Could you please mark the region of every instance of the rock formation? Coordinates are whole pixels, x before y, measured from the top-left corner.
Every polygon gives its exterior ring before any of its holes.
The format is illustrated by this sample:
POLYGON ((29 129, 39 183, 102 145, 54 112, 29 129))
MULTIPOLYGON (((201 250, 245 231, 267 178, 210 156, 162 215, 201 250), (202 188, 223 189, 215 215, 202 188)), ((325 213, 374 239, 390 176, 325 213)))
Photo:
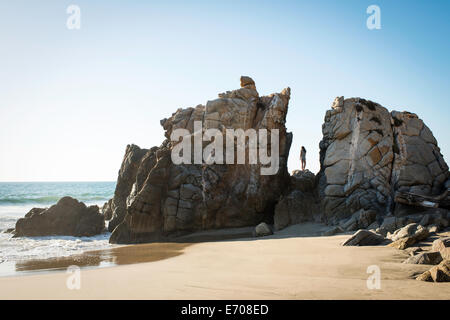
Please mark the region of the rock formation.
POLYGON ((28 212, 24 218, 19 219, 16 223, 14 233, 14 237, 29 236, 46 236, 55 235, 80 236, 91 236, 99 234, 103 232, 105 228, 104 216, 99 213, 99 206, 91 206, 87 207, 84 203, 78 201, 70 197, 64 197, 59 200, 58 203, 47 209, 38 208, 34 208, 28 212))
MULTIPOLYGON (((110 241, 114 243, 127 243, 166 240, 198 230, 248 226, 255 226, 262 222, 272 225, 275 231, 290 225, 308 221, 320 221, 339 226, 331 232, 351 231, 365 229, 376 231, 384 237, 398 229, 412 223, 427 225, 427 232, 435 232, 448 226, 447 212, 437 213, 400 203, 395 195, 408 198, 409 194, 425 197, 437 196, 450 187, 449 169, 442 156, 436 140, 428 127, 414 113, 390 111, 378 104, 361 98, 336 98, 331 109, 326 112, 320 151, 321 169, 317 176, 308 171, 296 171, 289 177, 286 166, 292 135, 286 131, 285 123, 290 93, 289 87, 278 94, 259 97, 254 81, 248 77, 241 77, 241 88, 219 94, 219 98, 193 108, 179 109, 169 118, 161 120, 166 139, 160 146, 146 150, 133 145, 127 146, 113 199, 105 205, 103 212, 106 218, 112 217, 108 228, 112 233, 110 241), (241 147, 246 151, 245 164, 230 164, 219 159, 226 149, 227 139, 207 159, 201 152, 212 141, 216 142, 217 133, 227 136, 227 129, 257 129, 279 130, 279 168, 274 175, 261 175, 262 164, 249 162, 251 152, 256 148, 249 141, 233 146, 235 153, 241 147), (186 155, 183 148, 185 140, 195 151, 186 155), (200 162, 197 161, 196 138, 200 136, 200 162), (174 163, 174 154, 183 159, 184 163, 174 163), (427 216, 430 221, 421 221, 427 216)), ((232 161, 239 157, 234 154, 232 161)))
POLYGON ((122 222, 126 213, 127 203, 127 199, 131 192, 133 185, 136 181, 137 174, 144 156, 147 154, 148 150, 142 149, 135 145, 127 145, 125 153, 119 172, 113 199, 110 200, 105 210, 106 215, 112 216, 108 226, 108 231, 112 232, 118 224, 122 222))
POLYGON ((385 242, 386 240, 384 237, 378 234, 368 230, 365 230, 361 229, 348 239, 341 244, 344 246, 372 246, 381 244, 385 242))
POLYGON ((435 266, 428 271, 425 272, 417 277, 416 280, 432 282, 450 282, 450 260, 443 260, 439 265, 435 266))
MULTIPOLYGON (((161 146, 146 150, 133 146, 128 146, 120 172, 112 205, 113 218, 110 223, 109 229, 112 233, 110 241, 114 243, 131 243, 164 240, 198 230, 247 226, 254 226, 262 222, 272 224, 274 207, 279 197, 289 185, 289 176, 286 165, 293 134, 286 132, 285 124, 290 96, 290 88, 268 96, 259 96, 254 81, 248 77, 241 77, 241 88, 219 94, 219 98, 193 108, 179 109, 169 118, 161 120, 166 139, 161 146), (274 175, 262 175, 261 171, 265 166, 260 163, 252 164, 247 161, 243 164, 222 164, 218 161, 199 164, 196 162, 176 164, 172 161, 172 152, 181 142, 177 140, 172 141, 171 136, 177 129, 186 129, 182 141, 192 141, 198 136, 202 136, 214 129, 226 136, 226 129, 268 129, 273 140, 273 129, 279 129, 279 167, 274 175), (201 123, 200 129, 195 125, 201 123)), ((250 142, 245 142, 244 147, 247 154, 253 150, 250 142)), ((195 161, 195 154, 187 155, 182 156, 195 161)), ((203 147, 211 142, 203 141, 203 147)))
POLYGON ((320 208, 317 196, 316 187, 316 178, 314 174, 308 170, 303 171, 295 170, 290 178, 290 188, 288 193, 281 196, 275 208, 274 217, 274 226, 275 230, 279 230, 285 228, 286 226, 314 220, 320 219, 320 208))
POLYGON ((436 140, 430 130, 417 115, 407 112, 391 112, 377 103, 359 98, 346 99, 339 97, 334 100, 331 110, 326 111, 325 120, 322 128, 323 138, 320 144, 320 156, 321 170, 319 174, 319 192, 323 217, 326 222, 336 224, 341 220, 350 217, 356 212, 362 209, 376 212, 376 220, 381 221, 381 217, 392 214, 398 216, 414 213, 414 208, 394 203, 393 198, 397 191, 426 195, 436 195, 442 193, 449 176, 449 169, 442 156, 436 140))

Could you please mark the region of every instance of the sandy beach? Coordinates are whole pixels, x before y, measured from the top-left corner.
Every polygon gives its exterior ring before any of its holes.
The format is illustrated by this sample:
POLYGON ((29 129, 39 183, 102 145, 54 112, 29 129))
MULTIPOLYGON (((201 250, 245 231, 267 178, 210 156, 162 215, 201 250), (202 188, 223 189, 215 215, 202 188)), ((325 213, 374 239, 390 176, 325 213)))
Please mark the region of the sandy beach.
POLYGON ((156 254, 154 261, 103 268, 81 269, 81 290, 69 290, 66 285, 69 274, 57 272, 0 278, 0 299, 450 299, 450 283, 430 283, 413 280, 413 276, 430 268, 426 265, 408 265, 400 263, 408 257, 407 253, 390 247, 344 247, 339 245, 350 235, 318 237, 314 233, 321 229, 320 225, 307 224, 292 226, 272 236, 259 239, 252 238, 211 242, 182 244, 154 244, 122 247, 122 253, 129 252, 130 258, 147 247, 156 254), (368 289, 367 282, 369 275, 366 268, 371 265, 378 265, 381 271, 381 289, 368 289), (163 252, 170 245, 168 256, 157 254, 163 252))

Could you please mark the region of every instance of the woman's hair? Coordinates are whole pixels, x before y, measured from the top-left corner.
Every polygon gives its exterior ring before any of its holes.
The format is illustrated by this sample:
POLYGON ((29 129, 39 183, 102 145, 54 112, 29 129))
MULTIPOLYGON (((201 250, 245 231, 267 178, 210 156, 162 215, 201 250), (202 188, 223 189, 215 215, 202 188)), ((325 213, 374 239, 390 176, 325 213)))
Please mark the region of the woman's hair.
POLYGON ((305 150, 306 152, 306 150, 304 146, 302 146, 302 150, 305 150))

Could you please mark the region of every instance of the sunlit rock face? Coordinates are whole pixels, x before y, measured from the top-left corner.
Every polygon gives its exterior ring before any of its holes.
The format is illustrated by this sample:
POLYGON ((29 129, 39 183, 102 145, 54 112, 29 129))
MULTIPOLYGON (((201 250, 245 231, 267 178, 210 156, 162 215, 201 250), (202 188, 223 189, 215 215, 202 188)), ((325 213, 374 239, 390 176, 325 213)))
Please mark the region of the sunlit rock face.
MULTIPOLYGON (((241 88, 219 94, 217 99, 209 101, 204 105, 183 109, 178 109, 170 118, 161 120, 166 139, 161 146, 146 150, 135 147, 128 147, 119 175, 116 192, 112 201, 113 223, 110 227, 112 233, 110 241, 114 243, 131 243, 167 240, 180 235, 199 230, 256 225, 261 222, 273 223, 273 215, 275 203, 289 184, 289 175, 287 171, 287 160, 292 139, 292 134, 286 131, 285 123, 290 95, 290 88, 268 96, 259 96, 254 81, 248 77, 241 77, 241 88), (201 163, 195 162, 195 154, 191 155, 191 164, 175 164, 172 159, 172 151, 180 142, 171 139, 172 134, 178 129, 186 129, 186 135, 182 137, 191 141, 194 149, 196 135, 204 136, 207 129, 216 129, 226 138, 226 129, 267 129, 269 145, 273 130, 277 128, 279 135, 279 154, 276 174, 263 175, 261 170, 267 167, 259 162, 251 165, 248 160, 250 149, 249 142, 245 143, 244 148, 247 155, 245 164, 216 164, 201 163)), ((210 142, 204 140, 201 147, 207 146, 210 142)), ((269 153, 273 151, 269 146, 269 153)))
POLYGON ((326 222, 336 223, 361 209, 374 210, 381 216, 393 213, 399 215, 412 209, 393 204, 393 197, 396 191, 414 192, 423 195, 436 195, 443 191, 444 185, 449 176, 448 167, 441 154, 435 138, 428 127, 414 114, 407 112, 390 112, 379 104, 360 98, 345 99, 339 96, 333 103, 331 109, 326 112, 324 123, 322 127, 323 138, 320 144, 320 156, 321 170, 319 174, 319 192, 323 217, 326 222))

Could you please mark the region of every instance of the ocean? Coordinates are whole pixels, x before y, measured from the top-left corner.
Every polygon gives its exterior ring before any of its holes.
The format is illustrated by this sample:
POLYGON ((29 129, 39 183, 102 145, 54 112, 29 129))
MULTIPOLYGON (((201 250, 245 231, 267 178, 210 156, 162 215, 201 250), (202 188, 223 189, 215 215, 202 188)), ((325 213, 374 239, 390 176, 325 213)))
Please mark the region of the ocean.
POLYGON ((50 236, 42 237, 34 237, 12 238, 12 235, 3 231, 15 226, 16 221, 27 213, 32 207, 48 207, 56 203, 61 197, 70 196, 83 202, 87 205, 96 205, 100 207, 112 197, 115 189, 115 182, 0 182, 0 264, 6 264, 21 263, 28 260, 64 257, 82 253, 86 251, 109 248, 112 246, 108 243, 110 233, 106 232, 93 237, 50 236))

